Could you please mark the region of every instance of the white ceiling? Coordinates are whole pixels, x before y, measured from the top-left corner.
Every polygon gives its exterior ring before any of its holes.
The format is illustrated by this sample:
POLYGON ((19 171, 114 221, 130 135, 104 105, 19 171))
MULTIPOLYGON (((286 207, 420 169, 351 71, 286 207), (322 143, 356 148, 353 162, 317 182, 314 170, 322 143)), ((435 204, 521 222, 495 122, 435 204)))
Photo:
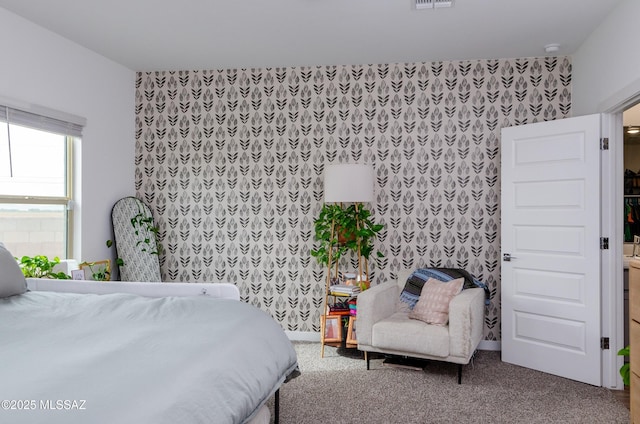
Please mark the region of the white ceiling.
POLYGON ((414 0, 63 0, 0 0, 0 6, 136 71, 357 64, 527 57, 545 55, 544 45, 558 42, 561 47, 555 55, 571 55, 621 0, 454 0, 454 7, 447 9, 415 10, 414 0))

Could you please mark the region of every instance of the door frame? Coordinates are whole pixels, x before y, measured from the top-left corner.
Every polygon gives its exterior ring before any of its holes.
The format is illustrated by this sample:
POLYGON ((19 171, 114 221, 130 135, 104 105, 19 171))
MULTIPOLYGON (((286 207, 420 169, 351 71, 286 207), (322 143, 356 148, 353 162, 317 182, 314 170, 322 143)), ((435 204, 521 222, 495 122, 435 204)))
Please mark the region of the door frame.
POLYGON ((601 335, 610 338, 610 350, 602 350, 602 386, 613 389, 625 389, 619 371, 625 359, 616 353, 624 346, 624 302, 623 235, 623 180, 624 172, 623 149, 623 111, 640 102, 640 83, 633 87, 628 87, 631 94, 618 93, 600 104, 597 108, 604 114, 601 125, 603 137, 609 137, 609 153, 601 156, 602 165, 601 172, 602 177, 601 206, 602 221, 601 236, 609 238, 609 250, 601 250, 602 272, 602 312, 601 335))
POLYGON ((610 349, 601 351, 602 381, 602 386, 613 389, 625 389, 618 371, 623 364, 624 358, 617 355, 618 350, 624 347, 624 306, 623 233, 623 151, 622 128, 622 112, 617 113, 601 115, 601 137, 609 137, 609 151, 603 150, 601 156, 601 237, 609 237, 609 250, 601 250, 601 296, 602 306, 601 333, 602 337, 609 337, 610 349))

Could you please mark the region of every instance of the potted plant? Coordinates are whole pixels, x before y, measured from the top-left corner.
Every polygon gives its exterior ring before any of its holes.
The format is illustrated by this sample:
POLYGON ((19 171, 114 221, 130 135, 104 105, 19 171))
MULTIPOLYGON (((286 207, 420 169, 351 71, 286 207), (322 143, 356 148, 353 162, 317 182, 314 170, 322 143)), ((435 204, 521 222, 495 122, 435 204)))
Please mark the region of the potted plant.
POLYGON ((60 263, 60 259, 56 256, 51 261, 47 256, 41 255, 37 255, 32 257, 27 256, 23 256, 20 259, 16 258, 23 273, 26 278, 41 278, 64 279, 71 279, 68 275, 63 272, 54 272, 53 268, 60 263))
MULTIPOLYGON (((619 372, 622 378, 624 386, 630 386, 630 366, 629 362, 625 362, 619 370, 619 372)), ((618 351, 617 355, 624 356, 630 356, 630 347, 626 345, 626 347, 618 351)))
POLYGON ((83 262, 80 266, 81 269, 88 268, 91 274, 91 279, 95 281, 110 281, 110 262, 107 260, 104 261, 92 262, 83 262))
MULTIPOLYGON (((339 204, 324 204, 317 218, 314 222, 315 238, 319 243, 317 247, 311 251, 311 255, 321 264, 330 267, 336 264, 344 254, 350 251, 357 254, 359 249, 361 257, 368 261, 374 249, 373 243, 378 233, 383 229, 384 225, 374 223, 371 217, 371 212, 361 204, 354 204, 344 207, 339 204), (331 256, 331 262, 329 265, 329 256, 331 256)), ((376 251, 377 257, 383 257, 382 252, 376 251)))

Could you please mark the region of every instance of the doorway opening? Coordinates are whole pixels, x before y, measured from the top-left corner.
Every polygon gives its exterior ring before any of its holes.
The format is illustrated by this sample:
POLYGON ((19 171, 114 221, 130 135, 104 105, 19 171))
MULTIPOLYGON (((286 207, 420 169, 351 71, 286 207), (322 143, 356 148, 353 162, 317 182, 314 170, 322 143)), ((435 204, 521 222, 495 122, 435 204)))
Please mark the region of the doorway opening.
MULTIPOLYGON (((629 346, 629 328, 628 263, 634 254, 640 254, 640 250, 634 251, 634 236, 640 237, 640 103, 623 111, 623 168, 624 172, 623 183, 623 203, 624 207, 623 234, 623 287, 624 301, 623 316, 624 330, 623 334, 624 346, 629 346)), ((628 362, 627 356, 624 362, 628 362)))

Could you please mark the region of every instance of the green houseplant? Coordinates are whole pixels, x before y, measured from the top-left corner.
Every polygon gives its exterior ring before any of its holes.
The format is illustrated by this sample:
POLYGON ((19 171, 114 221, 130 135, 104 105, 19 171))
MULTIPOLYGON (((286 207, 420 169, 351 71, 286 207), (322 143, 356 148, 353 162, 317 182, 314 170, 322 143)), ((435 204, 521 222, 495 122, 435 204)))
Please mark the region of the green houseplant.
POLYGON ((16 258, 23 273, 26 278, 41 278, 64 279, 70 279, 70 276, 62 272, 54 272, 53 268, 60 263, 60 259, 56 256, 51 261, 47 256, 41 255, 37 255, 32 257, 24 256, 20 259, 16 258))
MULTIPOLYGON (((124 261, 120 257, 116 258, 115 262, 117 266, 122 266, 124 265, 124 261)), ((113 240, 110 239, 106 241, 106 245, 109 249, 110 248, 113 246, 113 240)))
MULTIPOLYGON (((625 362, 621 367, 619 371, 625 386, 629 386, 630 384, 630 366, 629 362, 625 362)), ((617 355, 623 356, 627 356, 627 358, 630 354, 630 348, 631 347, 627 346, 625 348, 621 349, 617 352, 617 355)))
POLYGON ((147 252, 152 255, 160 255, 162 247, 158 241, 158 234, 159 228, 153 224, 153 216, 147 215, 141 208, 138 213, 130 220, 132 226, 134 230, 134 233, 139 239, 136 244, 140 248, 142 252, 147 252))
MULTIPOLYGON (((311 251, 311 255, 322 265, 331 266, 337 263, 343 255, 349 252, 357 253, 359 248, 362 257, 368 261, 374 250, 373 243, 378 233, 383 229, 384 225, 373 222, 370 211, 361 204, 354 204, 344 207, 339 204, 324 204, 317 219, 314 221, 315 239, 319 242, 316 248, 311 251), (331 255, 331 264, 329 264, 329 255, 331 255)), ((377 257, 383 257, 383 253, 376 251, 377 257)))
POLYGON ((81 269, 85 267, 89 268, 90 273, 93 280, 98 281, 110 281, 110 267, 108 261, 100 261, 98 262, 84 262, 80 265, 81 269))
MULTIPOLYGON (((132 217, 130 219, 131 226, 134 234, 137 239, 136 243, 136 247, 140 248, 141 252, 145 252, 151 255, 160 255, 162 251, 162 245, 159 243, 158 238, 159 227, 155 226, 153 221, 153 217, 147 214, 142 207, 138 204, 138 212, 132 217)), ((116 260, 116 265, 121 266, 125 266, 123 259, 119 257, 116 260)), ((106 247, 111 248, 114 244, 113 240, 110 239, 106 241, 106 247)))

